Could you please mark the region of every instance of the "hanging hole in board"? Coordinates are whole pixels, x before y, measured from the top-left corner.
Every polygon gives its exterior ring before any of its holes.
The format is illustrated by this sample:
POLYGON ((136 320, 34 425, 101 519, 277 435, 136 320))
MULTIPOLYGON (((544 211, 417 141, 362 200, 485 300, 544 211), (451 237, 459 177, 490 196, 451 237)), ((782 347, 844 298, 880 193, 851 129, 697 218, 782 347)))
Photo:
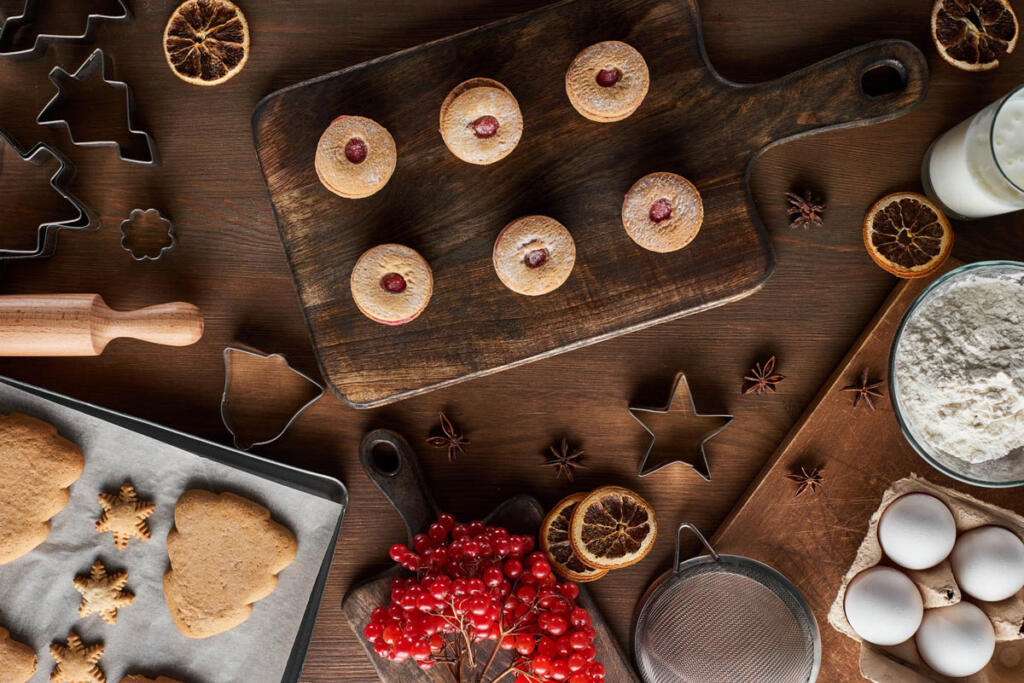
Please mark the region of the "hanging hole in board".
POLYGON ((400 463, 396 446, 386 441, 380 441, 373 444, 371 448, 371 461, 376 470, 380 473, 387 476, 394 476, 399 470, 400 463))
POLYGON ((907 85, 907 74, 905 66, 898 61, 891 59, 886 59, 870 65, 861 72, 860 85, 862 93, 869 98, 877 98, 897 93, 903 91, 907 85))

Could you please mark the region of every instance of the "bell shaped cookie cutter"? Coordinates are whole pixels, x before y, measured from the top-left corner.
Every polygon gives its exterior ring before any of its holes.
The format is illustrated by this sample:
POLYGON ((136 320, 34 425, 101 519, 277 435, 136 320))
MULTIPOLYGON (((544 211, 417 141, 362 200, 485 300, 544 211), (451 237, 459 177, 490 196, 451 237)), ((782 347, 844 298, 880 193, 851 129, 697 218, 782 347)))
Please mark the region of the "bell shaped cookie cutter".
POLYGON ((102 49, 96 49, 79 67, 73 75, 58 66, 53 68, 48 77, 56 87, 57 92, 35 119, 39 125, 54 127, 63 127, 67 130, 72 143, 79 146, 115 146, 118 150, 119 158, 123 161, 150 166, 157 165, 155 142, 148 132, 136 128, 134 124, 134 100, 131 88, 126 83, 113 78, 111 64, 102 49), (126 102, 128 134, 142 136, 145 140, 147 152, 141 159, 127 154, 125 148, 116 140, 81 141, 76 139, 68 119, 56 117, 53 112, 66 101, 64 86, 71 78, 83 84, 93 79, 98 74, 104 84, 120 89, 124 92, 126 102))
POLYGON ((40 142, 26 151, 13 137, 0 129, 0 143, 4 144, 16 153, 21 160, 37 165, 41 165, 55 159, 60 165, 49 180, 50 187, 73 207, 75 216, 68 220, 41 223, 38 227, 35 247, 30 249, 0 249, 0 263, 17 260, 51 256, 55 252, 59 230, 89 230, 98 228, 100 224, 97 214, 88 206, 70 192, 69 187, 76 173, 74 165, 56 149, 40 142))
MULTIPOLYGON (((306 409, 319 400, 325 393, 325 386, 293 367, 281 353, 265 353, 242 346, 227 346, 223 352, 225 374, 224 385, 220 406, 221 419, 226 429, 231 433, 235 447, 244 451, 256 446, 272 443, 281 437, 306 409), (231 419, 232 383, 236 371, 235 356, 250 361, 262 361, 288 371, 307 382, 311 387, 308 392, 309 398, 298 405, 296 410, 283 420, 281 428, 268 438, 256 439, 247 438, 238 425, 231 419)), ((260 379, 267 383, 272 379, 269 372, 259 372, 260 379)))
POLYGON ((10 16, 0 24, 0 56, 25 56, 40 53, 48 43, 59 41, 81 41, 88 40, 94 32, 96 26, 102 21, 119 21, 131 19, 131 14, 125 0, 116 0, 119 10, 114 13, 104 13, 100 12, 87 14, 85 27, 82 33, 77 35, 47 34, 41 34, 37 35, 31 47, 18 50, 9 50, 4 47, 8 41, 12 40, 11 35, 15 33, 21 28, 33 24, 38 14, 39 0, 25 0, 21 14, 10 16))

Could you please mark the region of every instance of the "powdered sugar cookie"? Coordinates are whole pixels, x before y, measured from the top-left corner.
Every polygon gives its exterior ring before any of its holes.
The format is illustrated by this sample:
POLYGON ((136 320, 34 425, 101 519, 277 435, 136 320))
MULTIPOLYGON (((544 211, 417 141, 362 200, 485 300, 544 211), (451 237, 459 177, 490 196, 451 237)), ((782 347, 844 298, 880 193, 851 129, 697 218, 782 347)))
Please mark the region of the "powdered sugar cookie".
POLYGON ((507 88, 499 82, 485 78, 473 78, 453 88, 442 104, 440 114, 440 131, 445 144, 455 156, 470 163, 481 165, 491 164, 510 154, 519 142, 523 129, 523 120, 517 100, 507 88))
POLYGON ((567 95, 574 108, 583 116, 596 122, 612 122, 622 120, 634 113, 646 96, 649 86, 649 72, 645 61, 640 53, 630 45, 617 41, 605 41, 586 48, 577 55, 566 72, 565 85, 567 95))
POLYGON ((397 161, 397 148, 391 135, 383 126, 368 118, 357 116, 340 116, 333 121, 320 137, 315 154, 315 169, 322 184, 333 193, 345 198, 363 198, 374 194, 388 182, 395 169, 397 161))
POLYGON ((492 257, 494 268, 500 280, 510 289, 518 293, 533 296, 548 293, 562 285, 569 276, 575 263, 575 243, 569 231, 559 222, 546 216, 532 215, 513 220, 499 233, 494 246, 492 257))
POLYGON ((703 207, 700 195, 692 183, 678 175, 666 172, 658 172, 642 177, 628 190, 622 208, 622 221, 628 235, 641 247, 656 252, 670 252, 683 248, 695 238, 701 226, 703 218, 703 207))
POLYGON ((18 413, 0 416, 0 564, 8 563, 27 553, 42 543, 49 536, 50 520, 66 506, 69 498, 68 487, 83 473, 84 459, 81 452, 74 444, 58 435, 55 427, 47 422, 18 413))
POLYGON ((376 322, 389 325, 399 325, 413 321, 426 307, 433 293, 433 278, 430 266, 414 249, 398 244, 384 244, 373 248, 362 254, 353 268, 350 279, 351 294, 360 312, 376 322))
POLYGON ((30 679, 36 671, 38 662, 34 651, 28 646, 12 639, 8 631, 0 626, 0 682, 7 683, 24 683, 30 679))
POLYGON ((175 625, 188 638, 205 638, 231 629, 245 621, 252 613, 254 603, 270 595, 277 585, 277 575, 294 560, 297 548, 295 536, 283 526, 272 520, 268 509, 246 498, 229 493, 216 494, 210 491, 193 489, 183 493, 176 503, 174 514, 175 527, 167 536, 167 548, 170 564, 163 581, 165 599, 175 625))

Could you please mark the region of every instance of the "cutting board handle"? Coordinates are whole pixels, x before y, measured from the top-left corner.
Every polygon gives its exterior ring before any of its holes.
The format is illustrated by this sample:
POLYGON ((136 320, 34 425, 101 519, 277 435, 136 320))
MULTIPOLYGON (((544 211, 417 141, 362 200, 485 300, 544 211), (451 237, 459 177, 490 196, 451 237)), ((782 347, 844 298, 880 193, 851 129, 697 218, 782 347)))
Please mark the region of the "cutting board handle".
POLYGON ((754 101, 744 103, 743 114, 752 117, 749 130, 759 131, 756 143, 767 146, 783 140, 825 128, 864 124, 894 118, 914 108, 924 100, 928 82, 928 69, 925 57, 917 47, 904 40, 881 40, 851 49, 778 79, 750 86, 748 94, 754 101))
POLYGON ((399 513, 406 525, 411 545, 414 534, 425 533, 430 524, 437 519, 437 507, 426 485, 417 463, 416 456, 406 439, 396 432, 388 429, 376 429, 365 434, 360 445, 360 458, 367 475, 399 513))

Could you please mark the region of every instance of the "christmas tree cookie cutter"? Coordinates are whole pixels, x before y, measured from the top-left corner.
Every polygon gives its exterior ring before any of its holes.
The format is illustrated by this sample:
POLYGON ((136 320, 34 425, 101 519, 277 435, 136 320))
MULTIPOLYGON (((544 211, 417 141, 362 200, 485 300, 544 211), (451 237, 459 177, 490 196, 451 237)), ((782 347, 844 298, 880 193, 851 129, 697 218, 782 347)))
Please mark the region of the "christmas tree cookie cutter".
POLYGON ((26 151, 12 136, 0 129, 0 147, 5 146, 14 152, 20 160, 40 166, 54 159, 60 165, 49 180, 50 187, 61 197, 70 204, 74 212, 74 217, 60 221, 44 222, 38 225, 36 233, 36 245, 30 249, 0 248, 0 263, 17 260, 51 256, 56 249, 59 230, 89 230, 98 228, 100 224, 98 216, 92 209, 71 193, 69 188, 76 173, 75 166, 62 154, 56 149, 43 143, 39 143, 26 151))
POLYGON ((35 119, 39 125, 65 128, 73 144, 80 146, 115 146, 118 150, 119 158, 123 161, 149 166, 157 166, 155 143, 149 133, 135 126, 134 100, 131 88, 124 82, 113 78, 111 64, 102 49, 96 49, 79 67, 72 75, 58 65, 51 70, 49 78, 58 90, 35 119), (105 140, 85 141, 76 139, 69 121, 55 113, 66 101, 65 85, 72 79, 81 83, 88 83, 98 75, 104 84, 122 90, 125 95, 127 115, 126 120, 128 134, 132 136, 141 136, 145 142, 146 152, 143 156, 133 156, 116 140, 105 140))
POLYGON ((667 404, 663 407, 644 407, 632 406, 628 408, 630 415, 640 424, 651 438, 638 472, 638 476, 644 477, 677 462, 689 466, 706 481, 711 482, 711 476, 706 449, 706 444, 726 428, 735 417, 730 414, 704 414, 698 412, 686 377, 683 372, 678 372, 675 377, 667 404), (657 442, 657 437, 651 427, 641 419, 641 414, 656 414, 667 415, 676 413, 685 414, 692 419, 716 419, 722 421, 721 425, 701 436, 695 455, 689 458, 677 457, 666 459, 650 468, 646 467, 657 442))
POLYGON ((25 0, 21 14, 10 16, 0 24, 0 56, 24 56, 38 54, 51 42, 60 41, 84 41, 90 38, 98 24, 103 21, 121 21, 131 19, 131 14, 125 0, 115 0, 119 10, 111 13, 95 12, 86 14, 86 26, 81 34, 38 34, 30 47, 21 49, 9 49, 7 45, 15 40, 13 36, 21 29, 34 23, 38 14, 39 0, 25 0))

